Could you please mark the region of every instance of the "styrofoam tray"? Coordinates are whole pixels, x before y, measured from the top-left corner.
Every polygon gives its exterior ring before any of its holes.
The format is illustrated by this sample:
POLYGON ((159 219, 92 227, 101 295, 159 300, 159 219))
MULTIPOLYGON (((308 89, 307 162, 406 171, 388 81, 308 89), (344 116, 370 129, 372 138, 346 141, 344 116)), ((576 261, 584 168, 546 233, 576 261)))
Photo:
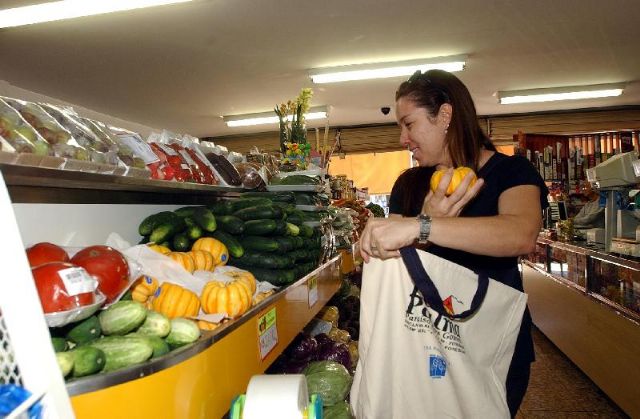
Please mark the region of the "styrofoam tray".
POLYGON ((50 327, 60 327, 70 323, 83 320, 89 317, 99 310, 107 298, 102 294, 98 293, 95 297, 95 301, 93 304, 78 308, 66 311, 50 313, 45 313, 46 324, 50 327))

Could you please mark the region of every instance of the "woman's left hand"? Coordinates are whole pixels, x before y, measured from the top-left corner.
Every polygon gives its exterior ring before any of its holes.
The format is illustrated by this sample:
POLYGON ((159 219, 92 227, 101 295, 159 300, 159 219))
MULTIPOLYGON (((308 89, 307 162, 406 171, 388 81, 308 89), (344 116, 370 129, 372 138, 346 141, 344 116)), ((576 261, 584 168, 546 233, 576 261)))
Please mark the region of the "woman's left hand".
POLYGON ((422 213, 430 215, 432 217, 457 217, 468 202, 476 196, 484 184, 484 179, 477 179, 474 185, 469 186, 475 176, 470 172, 465 176, 456 189, 450 196, 446 196, 445 193, 453 175, 453 169, 449 168, 443 175, 438 186, 435 191, 430 191, 425 198, 422 209, 422 213))
POLYGON ((396 217, 384 219, 371 217, 368 221, 360 239, 361 254, 365 262, 369 262, 371 257, 386 259, 400 256, 398 249, 413 244, 419 234, 419 224, 417 219, 396 217))

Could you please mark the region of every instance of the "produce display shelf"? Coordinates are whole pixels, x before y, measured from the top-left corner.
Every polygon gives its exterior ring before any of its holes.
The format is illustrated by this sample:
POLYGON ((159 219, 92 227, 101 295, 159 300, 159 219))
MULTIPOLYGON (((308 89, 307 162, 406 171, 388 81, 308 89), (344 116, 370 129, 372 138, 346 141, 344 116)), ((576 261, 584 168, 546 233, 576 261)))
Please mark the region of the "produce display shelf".
POLYGON ((103 174, 6 164, 0 164, 0 170, 3 175, 13 203, 62 203, 75 204, 112 203, 116 202, 161 204, 165 203, 180 204, 197 204, 209 202, 213 196, 237 196, 245 188, 201 184, 185 182, 167 181, 103 174))
POLYGON ((145 364, 110 373, 78 379, 66 384, 77 419, 90 418, 94 419, 120 417, 153 418, 222 417, 229 409, 232 399, 237 395, 245 392, 247 384, 253 375, 263 373, 267 368, 338 290, 341 283, 340 279, 341 255, 334 257, 291 285, 277 292, 240 318, 204 335, 198 342, 145 364), (271 313, 275 307, 277 342, 268 353, 261 355, 259 342, 260 324, 266 313, 271 313))

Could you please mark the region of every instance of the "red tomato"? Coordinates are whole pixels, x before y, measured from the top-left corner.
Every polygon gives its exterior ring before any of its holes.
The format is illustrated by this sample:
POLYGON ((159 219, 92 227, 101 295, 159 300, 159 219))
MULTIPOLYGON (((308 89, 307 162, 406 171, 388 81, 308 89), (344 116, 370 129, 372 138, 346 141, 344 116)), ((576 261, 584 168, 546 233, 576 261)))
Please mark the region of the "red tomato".
POLYGON ((32 268, 50 262, 69 262, 69 257, 65 250, 54 244, 46 242, 42 242, 36 244, 33 246, 26 249, 26 253, 29 261, 29 263, 32 268))
POLYGON ((84 268, 98 281, 98 288, 107 298, 107 303, 112 302, 127 286, 129 282, 129 268, 126 260, 122 254, 109 246, 97 245, 85 248, 78 252, 71 259, 71 263, 75 264, 84 268))
POLYGON ((73 296, 69 296, 63 281, 58 273, 61 270, 76 267, 70 263, 56 262, 44 264, 32 269, 32 272, 44 312, 49 313, 64 311, 92 304, 94 303, 94 292, 83 293, 73 296))

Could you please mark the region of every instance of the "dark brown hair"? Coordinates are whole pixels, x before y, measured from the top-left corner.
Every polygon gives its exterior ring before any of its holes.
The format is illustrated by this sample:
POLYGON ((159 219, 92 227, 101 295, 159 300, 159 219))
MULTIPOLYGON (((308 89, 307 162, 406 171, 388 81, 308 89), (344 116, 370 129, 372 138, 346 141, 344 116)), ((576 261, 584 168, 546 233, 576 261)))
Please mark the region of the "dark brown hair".
POLYGON ((398 203, 400 207, 401 215, 405 217, 416 217, 421 211, 424 200, 429 190, 430 179, 436 168, 423 166, 418 166, 406 170, 399 176, 394 185, 392 193, 401 199, 398 203))
POLYGON ((450 73, 442 70, 430 70, 424 73, 417 72, 399 86, 396 96, 396 101, 404 97, 408 98, 417 106, 425 109, 432 118, 436 117, 442 105, 446 103, 450 104, 452 108, 451 121, 445 139, 445 144, 448 148, 454 167, 465 166, 470 167, 477 171, 480 151, 483 147, 488 150, 497 151, 478 123, 476 110, 470 94, 467 88, 457 77, 450 73))

